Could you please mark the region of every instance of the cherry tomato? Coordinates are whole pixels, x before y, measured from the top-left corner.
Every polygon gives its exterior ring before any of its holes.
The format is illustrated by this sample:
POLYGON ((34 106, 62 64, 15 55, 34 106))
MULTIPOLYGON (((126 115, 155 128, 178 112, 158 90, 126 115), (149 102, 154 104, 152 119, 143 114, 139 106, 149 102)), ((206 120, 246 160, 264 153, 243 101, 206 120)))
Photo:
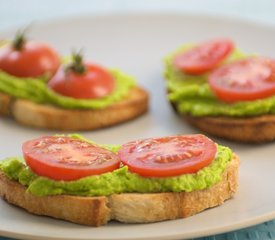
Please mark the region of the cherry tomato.
POLYGON ((232 41, 228 39, 219 39, 210 41, 201 44, 190 49, 185 52, 181 53, 174 58, 174 63, 175 67, 185 73, 190 74, 197 75, 202 74, 214 68, 218 65, 231 53, 234 48, 234 45, 232 41))
POLYGON ((44 176, 56 180, 63 180, 67 181, 74 180, 87 176, 100 174, 114 170, 118 168, 120 164, 120 161, 117 155, 110 151, 95 145, 85 142, 85 141, 68 137, 51 136, 47 136, 25 142, 22 147, 25 160, 27 164, 33 172, 40 176, 44 176))
POLYGON ((0 48, 0 70, 1 70, 15 76, 20 77, 37 77, 41 76, 45 74, 53 75, 59 67, 60 63, 59 57, 57 53, 50 47, 46 44, 33 41, 26 41, 20 49, 15 49, 12 44, 10 44, 0 48))
POLYGON ((92 64, 87 63, 83 66, 85 66, 85 73, 79 73, 75 71, 71 70, 65 70, 61 67, 53 77, 48 83, 48 86, 56 92, 62 95, 79 99, 91 99, 100 98, 110 94, 114 90, 115 82, 113 76, 106 70, 99 66, 92 64))
POLYGON ((275 95, 275 62, 274 60, 259 58, 250 58, 242 60, 225 65, 215 70, 210 74, 209 79, 209 83, 211 88, 216 95, 219 99, 226 102, 231 103, 239 101, 247 101, 265 98, 270 96, 275 95))
POLYGON ((142 176, 151 177, 164 177, 175 176, 188 173, 193 173, 210 164, 215 157, 217 149, 216 144, 208 138, 203 135, 183 135, 181 136, 174 136, 159 138, 153 138, 136 141, 133 141, 123 145, 118 154, 123 164, 128 166, 129 170, 142 176))

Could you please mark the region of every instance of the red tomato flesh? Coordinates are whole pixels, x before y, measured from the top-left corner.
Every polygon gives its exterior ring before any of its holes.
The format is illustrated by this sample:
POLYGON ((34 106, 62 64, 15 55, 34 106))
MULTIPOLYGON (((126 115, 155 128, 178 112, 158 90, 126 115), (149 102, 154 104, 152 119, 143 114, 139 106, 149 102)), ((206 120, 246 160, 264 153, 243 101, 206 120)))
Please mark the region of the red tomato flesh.
POLYGON ((47 136, 25 142, 22 147, 24 157, 27 164, 33 172, 40 176, 48 177, 48 178, 56 180, 66 180, 64 181, 76 180, 83 177, 100 174, 112 171, 120 167, 120 161, 117 155, 108 150, 81 140, 69 137, 51 136, 47 136))
POLYGON ((211 88, 217 97, 222 101, 229 103, 233 103, 239 101, 249 101, 264 98, 275 95, 275 61, 273 60, 261 58, 250 58, 231 63, 223 66, 215 70, 210 74, 209 79, 209 83, 211 88))
POLYGON ((234 49, 234 45, 232 41, 228 39, 217 39, 202 43, 198 45, 191 49, 177 55, 174 59, 174 63, 175 67, 185 73, 190 74, 197 75, 205 73, 211 70, 221 63, 232 51, 234 49))
POLYGON ((198 135, 190 135, 174 136, 159 138, 153 138, 129 142, 129 143, 123 145, 118 154, 123 164, 128 166, 129 170, 142 176, 149 177, 164 177, 175 176, 188 173, 194 173, 211 163, 214 159, 217 151, 217 147, 215 143, 204 135, 198 135))
POLYGON ((48 82, 48 86, 56 92, 62 95, 79 99, 92 99, 104 97, 110 94, 114 90, 115 86, 115 81, 112 75, 108 71, 101 67, 93 64, 86 63, 85 66, 86 70, 85 73, 77 73, 70 70, 66 73, 63 67, 59 68, 58 72, 54 75, 52 79, 48 82))
POLYGON ((45 74, 49 74, 51 76, 56 72, 60 64, 59 56, 52 48, 45 44, 32 41, 27 41, 20 50, 15 50, 10 44, 0 48, 0 70, 1 70, 15 76, 20 77, 39 77, 45 74))

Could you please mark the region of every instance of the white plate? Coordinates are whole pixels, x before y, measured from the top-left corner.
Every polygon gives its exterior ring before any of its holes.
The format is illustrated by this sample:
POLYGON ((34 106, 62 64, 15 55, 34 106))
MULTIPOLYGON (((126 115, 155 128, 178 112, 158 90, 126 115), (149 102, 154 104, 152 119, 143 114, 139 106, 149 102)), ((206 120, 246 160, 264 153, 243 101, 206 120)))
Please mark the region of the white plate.
MULTIPOLYGON (((82 17, 50 22, 33 26, 31 30, 32 38, 46 41, 51 43, 63 54, 68 54, 74 48, 84 48, 87 58, 107 66, 117 67, 135 76, 140 84, 147 88, 151 93, 151 106, 150 113, 133 121, 107 129, 82 133, 86 136, 100 143, 122 143, 138 138, 185 133, 193 133, 198 132, 183 123, 172 111, 165 98, 165 92, 164 81, 162 76, 163 68, 162 60, 165 55, 181 44, 187 42, 204 40, 215 37, 231 37, 245 51, 258 53, 274 57, 275 51, 275 28, 259 25, 238 20, 201 16, 194 16, 174 14, 137 15, 123 15, 82 17)), ((0 235, 22 238, 35 239, 149 239, 188 238, 209 235, 237 229, 275 218, 274 166, 275 144, 255 145, 244 145, 218 140, 222 144, 230 146, 238 153, 241 158, 240 185, 239 190, 234 199, 228 201, 222 206, 208 210, 189 218, 150 224, 131 224, 111 223, 100 228, 87 227, 45 217, 40 217, 29 214, 0 200, 0 235)), ((21 155, 20 145, 24 140, 46 134, 57 133, 43 130, 36 130, 19 126, 10 119, 0 119, 0 160, 8 156, 21 155)), ((14 31, 0 34, 0 38, 13 37, 14 31)))

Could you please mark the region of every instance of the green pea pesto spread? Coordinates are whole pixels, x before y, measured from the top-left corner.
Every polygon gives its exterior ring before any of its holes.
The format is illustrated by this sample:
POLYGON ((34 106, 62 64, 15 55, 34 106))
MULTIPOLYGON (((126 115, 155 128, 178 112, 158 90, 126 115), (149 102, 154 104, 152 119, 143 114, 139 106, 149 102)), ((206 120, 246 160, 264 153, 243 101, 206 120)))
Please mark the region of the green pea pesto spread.
MULTIPOLYGON (((238 117, 255 116, 265 114, 275 114, 275 96, 251 101, 243 101, 230 104, 218 100, 211 90, 207 81, 207 74, 197 75, 196 76, 183 73, 173 67, 173 59, 175 55, 190 49, 193 45, 185 45, 169 55, 165 59, 165 70, 164 75, 167 80, 168 98, 171 102, 175 104, 179 112, 183 114, 188 114, 199 117, 204 116, 219 116, 238 117)), ((245 58, 248 56, 236 48, 224 61, 223 63, 227 63, 245 58)))
MULTIPOLYGON (((129 171, 127 166, 122 166, 118 169, 111 172, 87 177, 72 181, 57 181, 44 177, 37 176, 25 164, 24 159, 16 157, 8 158, 0 162, 0 168, 6 176, 26 186, 28 191, 37 196, 59 195, 64 194, 86 196, 93 196, 110 195, 116 193, 129 193, 134 192, 143 193, 166 192, 180 192, 184 191, 188 192, 196 190, 205 189, 220 181, 222 174, 232 158, 232 151, 227 147, 218 145, 217 152, 215 158, 210 165, 200 170, 196 173, 179 175, 180 176, 158 178, 154 177, 143 177, 129 171)), ((104 145, 103 147, 107 148, 116 153, 121 146, 116 146, 104 145)))
POLYGON ((6 73, 0 70, 0 92, 5 93, 14 97, 19 98, 26 99, 37 103, 54 105, 58 107, 69 109, 101 109, 107 107, 115 102, 119 101, 128 94, 130 89, 135 86, 135 82, 133 78, 127 75, 121 71, 114 69, 109 70, 114 77, 116 84, 115 90, 109 95, 105 97, 97 99, 77 99, 60 95, 61 94, 56 93, 49 88, 47 86, 45 78, 19 78, 6 73))

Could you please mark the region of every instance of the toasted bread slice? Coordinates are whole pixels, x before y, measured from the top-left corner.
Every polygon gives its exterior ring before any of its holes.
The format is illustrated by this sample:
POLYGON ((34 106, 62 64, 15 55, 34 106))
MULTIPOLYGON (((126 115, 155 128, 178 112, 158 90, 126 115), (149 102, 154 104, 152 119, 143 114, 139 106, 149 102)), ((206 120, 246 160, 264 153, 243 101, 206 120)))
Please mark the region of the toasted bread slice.
POLYGON ((38 197, 33 195, 26 191, 25 187, 17 182, 11 180, 4 175, 3 172, 0 172, 0 195, 8 202, 18 206, 25 209, 30 212, 39 215, 44 215, 62 219, 81 224, 96 226, 102 225, 107 223, 110 218, 110 208, 107 207, 107 203, 108 199, 105 197, 83 197, 64 195, 42 197, 38 197))
POLYGON ((240 118, 226 117, 194 117, 190 115, 183 115, 183 118, 192 125, 211 135, 220 137, 222 138, 240 142, 253 143, 261 143, 275 140, 275 115, 265 115, 253 117, 240 118))
POLYGON ((148 110, 149 95, 145 90, 139 87, 134 87, 124 99, 113 104, 106 108, 98 110, 90 110, 64 109, 56 107, 52 105, 44 105, 35 103, 28 100, 18 99, 12 101, 10 96, 3 94, 0 95, 0 113, 13 116, 17 122, 21 123, 21 124, 33 127, 68 131, 69 130, 75 131, 76 130, 91 130, 109 126, 130 120, 144 113, 148 110))
POLYGON ((232 197, 236 191, 238 184, 238 176, 239 160, 236 154, 228 165, 222 176, 221 181, 207 189, 188 192, 175 193, 171 192, 163 193, 128 193, 116 194, 106 197, 83 197, 63 195, 58 196, 38 197, 31 194, 21 184, 6 177, 3 172, 0 172, 0 196, 8 202, 24 209, 31 213, 48 216, 69 221, 80 224, 95 226, 99 226, 105 224, 110 220, 115 220, 128 223, 141 223, 154 222, 174 219, 188 217, 204 210, 221 204, 226 200, 232 197))
POLYGON ((12 97, 8 95, 4 94, 0 92, 0 115, 10 115, 10 112, 12 104, 13 100, 12 102, 12 97))

